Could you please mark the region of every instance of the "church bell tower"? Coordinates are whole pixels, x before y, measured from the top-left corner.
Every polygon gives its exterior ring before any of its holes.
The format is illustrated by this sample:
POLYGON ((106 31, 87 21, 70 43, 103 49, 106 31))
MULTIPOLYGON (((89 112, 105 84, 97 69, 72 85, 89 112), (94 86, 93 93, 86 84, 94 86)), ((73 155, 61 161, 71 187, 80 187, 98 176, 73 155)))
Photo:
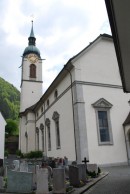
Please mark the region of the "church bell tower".
POLYGON ((39 49, 36 46, 36 39, 34 35, 33 24, 33 20, 32 22, 32 26, 30 35, 28 39, 28 45, 25 49, 23 53, 22 59, 22 63, 21 68, 22 68, 21 79, 21 85, 20 108, 20 112, 24 112, 27 108, 33 105, 41 98, 42 94, 42 60, 41 58, 39 49))

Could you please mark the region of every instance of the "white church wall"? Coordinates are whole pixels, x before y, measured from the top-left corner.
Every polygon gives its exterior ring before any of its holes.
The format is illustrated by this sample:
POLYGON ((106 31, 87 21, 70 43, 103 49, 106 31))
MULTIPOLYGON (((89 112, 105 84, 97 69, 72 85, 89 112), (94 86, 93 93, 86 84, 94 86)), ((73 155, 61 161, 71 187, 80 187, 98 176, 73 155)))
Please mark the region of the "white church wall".
POLYGON ((25 125, 27 125, 26 129, 27 135, 26 139, 27 149, 26 147, 27 150, 25 151, 29 152, 33 150, 36 150, 36 143, 35 138, 36 134, 35 121, 35 114, 31 112, 30 111, 27 115, 27 124, 25 125), (34 141, 32 141, 32 136, 34 139, 34 141))
POLYGON ((22 116, 22 119, 20 118, 19 128, 20 126, 19 130, 20 134, 19 132, 19 149, 23 152, 21 153, 26 153, 27 152, 26 147, 26 141, 25 132, 27 131, 26 122, 26 117, 24 116, 22 116))
MULTIPOLYGON (((117 62, 113 41, 109 39, 106 39, 102 38, 104 39, 99 39, 91 46, 85 51, 83 52, 81 57, 77 57, 77 59, 74 63, 75 67, 76 70, 80 69, 81 71, 81 81, 91 82, 98 83, 110 84, 117 85, 121 85, 121 81, 119 73, 119 69, 117 63, 117 62)), ((79 76, 77 77, 76 75, 76 80, 79 80, 79 76)))
POLYGON ((95 163, 101 164, 120 163, 127 162, 126 148, 124 134, 122 125, 128 114, 129 110, 128 99, 129 101, 130 95, 128 94, 124 94, 121 88, 121 83, 117 61, 113 43, 110 39, 106 39, 102 38, 104 39, 99 39, 91 46, 86 50, 81 53, 77 58, 73 60, 73 63, 75 71, 75 78, 78 84, 82 84, 83 88, 83 94, 85 103, 87 132, 88 141, 89 157, 90 162, 95 163), (110 110, 110 116, 112 128, 113 145, 98 145, 98 137, 97 126, 96 113, 94 107, 91 105, 101 98, 104 98, 114 106, 110 110), (110 88, 109 85, 115 85, 120 86, 117 88, 110 88))
MULTIPOLYGON (((52 92, 50 96, 48 98, 50 102, 50 105, 52 104, 51 103, 54 103, 53 106, 50 106, 47 111, 45 114, 45 118, 49 118, 50 120, 51 140, 51 151, 48 151, 48 148, 47 151, 47 156, 54 157, 62 157, 67 156, 69 160, 75 160, 75 143, 74 136, 73 121, 72 104, 71 91, 70 89, 64 93, 64 92, 70 85, 70 77, 68 76, 64 79, 63 79, 57 87, 59 99, 57 97, 57 101, 54 102, 54 92, 52 92), (53 114, 56 110, 57 111, 59 115, 59 125, 60 133, 61 149, 57 149, 56 146, 56 138, 55 123, 53 119, 52 118, 53 114)), ((40 124, 43 123, 45 127, 44 116, 43 116, 36 122, 37 127, 40 127, 40 124)), ((48 143, 47 140, 47 127, 46 130, 46 143, 48 143)), ((40 146, 42 145, 41 141, 41 137, 39 140, 40 140, 39 144, 40 146)), ((39 110, 40 112, 40 107, 39 110)))
POLYGON ((0 111, 0 158, 3 159, 4 159, 4 153, 5 139, 5 127, 6 123, 0 111))
POLYGON ((123 127, 122 125, 128 114, 129 110, 128 99, 129 101, 130 96, 129 94, 125 94, 124 95, 123 90, 119 89, 103 87, 89 86, 85 86, 83 87, 84 93, 86 116, 87 131, 88 139, 89 159, 91 163, 106 164, 121 163, 125 163, 127 162, 127 158, 125 141, 123 127), (97 123, 96 119, 96 115, 94 107, 91 105, 95 102, 101 98, 105 99, 113 105, 111 109, 110 110, 110 119, 112 128, 113 144, 111 145, 99 145, 98 142, 97 123))
POLYGON ((20 108, 21 108, 20 112, 26 111, 25 110, 25 109, 33 105, 39 100, 40 100, 40 98, 42 95, 42 83, 40 84, 36 82, 33 82, 33 84, 30 84, 30 82, 23 82, 22 88, 23 86, 24 90, 21 91, 21 95, 20 108))

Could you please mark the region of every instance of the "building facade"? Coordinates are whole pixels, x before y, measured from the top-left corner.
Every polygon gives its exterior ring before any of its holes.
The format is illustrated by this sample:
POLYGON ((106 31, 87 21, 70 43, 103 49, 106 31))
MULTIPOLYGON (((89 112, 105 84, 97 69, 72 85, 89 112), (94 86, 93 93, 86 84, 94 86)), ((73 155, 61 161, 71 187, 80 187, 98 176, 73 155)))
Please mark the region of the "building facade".
MULTIPOLYGON (((129 105, 128 103, 130 95, 123 93, 119 71, 116 57, 112 37, 109 35, 105 34, 101 35, 88 46, 75 56, 69 60, 43 95, 38 94, 39 99, 35 97, 27 84, 31 83, 33 89, 33 83, 36 90, 40 90, 32 79, 22 85, 21 92, 21 99, 23 102, 21 103, 20 122, 20 141, 19 148, 25 153, 34 150, 39 150, 43 151, 44 155, 50 157, 62 157, 67 156, 70 162, 75 160, 80 164, 85 156, 91 163, 96 163, 102 165, 108 165, 123 164, 128 162, 127 152, 124 131, 123 124, 129 112, 129 105), (30 90, 30 96, 25 91, 25 96, 23 90, 30 90)), ((30 49, 27 53, 24 52, 23 58, 27 58, 25 67, 31 65, 29 61, 29 56, 34 54, 34 58, 38 59, 33 61, 34 66, 41 62, 40 56, 35 51, 30 49)), ((26 71, 22 70, 22 77, 31 70, 26 71)), ((42 77, 39 73, 39 82, 38 83, 42 84, 42 77)), ((24 61, 23 63, 22 62, 24 68, 24 61)), ((29 72, 27 76, 29 77, 29 72)))
POLYGON ((5 130, 6 122, 1 113, 0 111, 0 159, 4 159, 4 155, 5 141, 5 130))

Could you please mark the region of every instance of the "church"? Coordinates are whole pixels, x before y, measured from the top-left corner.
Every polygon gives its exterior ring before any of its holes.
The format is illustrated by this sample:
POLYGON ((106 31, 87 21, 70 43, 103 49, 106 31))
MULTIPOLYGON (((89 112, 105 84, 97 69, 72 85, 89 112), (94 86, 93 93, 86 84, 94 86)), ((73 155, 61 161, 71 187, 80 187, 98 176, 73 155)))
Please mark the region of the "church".
POLYGON ((73 57, 69 59, 57 76, 45 92, 46 93, 42 94, 42 84, 44 84, 42 80, 42 60, 40 52, 36 45, 36 39, 34 34, 33 25, 28 40, 28 45, 23 52, 21 70, 21 91, 20 110, 19 149, 24 153, 36 150, 41 150, 46 157, 67 157, 69 161, 77 161, 77 163, 81 163, 85 156, 91 163, 96 163, 100 165, 119 165, 128 164, 130 160, 130 117, 129 112, 130 108, 129 104, 130 94, 123 92, 112 36, 105 34, 100 35, 85 48, 73 57))

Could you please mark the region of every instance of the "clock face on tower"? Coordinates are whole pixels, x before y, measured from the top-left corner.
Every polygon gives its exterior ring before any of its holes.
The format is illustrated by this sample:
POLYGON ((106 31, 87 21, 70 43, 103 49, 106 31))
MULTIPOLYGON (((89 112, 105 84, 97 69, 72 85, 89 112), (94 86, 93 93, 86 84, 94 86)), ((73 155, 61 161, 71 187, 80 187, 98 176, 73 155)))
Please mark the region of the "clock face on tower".
POLYGON ((32 53, 33 54, 29 54, 27 58, 28 58, 28 60, 32 63, 36 63, 39 59, 37 55, 32 53))

